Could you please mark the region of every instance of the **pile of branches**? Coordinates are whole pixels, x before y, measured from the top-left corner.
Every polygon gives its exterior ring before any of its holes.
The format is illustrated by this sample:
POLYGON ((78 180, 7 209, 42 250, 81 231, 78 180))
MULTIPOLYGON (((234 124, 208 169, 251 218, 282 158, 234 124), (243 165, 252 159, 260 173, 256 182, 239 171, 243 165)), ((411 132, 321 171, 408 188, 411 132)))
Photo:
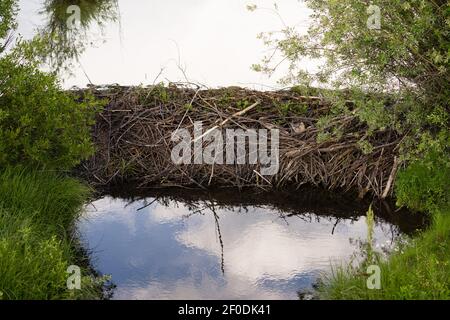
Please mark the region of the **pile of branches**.
MULTIPOLYGON (((367 125, 359 120, 357 116, 351 113, 332 115, 331 110, 333 103, 321 96, 304 95, 297 90, 265 91, 256 91, 235 87, 216 89, 171 84, 167 86, 157 85, 145 87, 133 87, 113 86, 88 88, 97 98, 106 99, 107 104, 102 112, 97 115, 96 123, 91 131, 96 151, 93 156, 79 166, 79 173, 90 182, 98 186, 128 183, 137 184, 141 187, 178 187, 195 186, 201 188, 214 187, 257 187, 267 189, 271 188, 296 187, 307 184, 343 191, 357 191, 361 197, 368 193, 383 199, 392 193, 392 184, 398 166, 397 149, 402 137, 393 130, 376 131, 367 136, 367 125), (194 122, 202 121, 203 131, 214 128, 221 130, 230 129, 279 129, 279 169, 277 174, 269 176, 261 175, 261 163, 250 164, 177 164, 172 161, 171 152, 177 142, 172 139, 173 133, 183 128, 193 132, 194 122), (367 141, 371 146, 369 152, 361 147, 361 141, 367 141), (326 118, 326 126, 318 124, 326 118), (341 134, 333 135, 337 128, 341 134)), ((352 102, 347 100, 348 108, 352 109, 352 102)))

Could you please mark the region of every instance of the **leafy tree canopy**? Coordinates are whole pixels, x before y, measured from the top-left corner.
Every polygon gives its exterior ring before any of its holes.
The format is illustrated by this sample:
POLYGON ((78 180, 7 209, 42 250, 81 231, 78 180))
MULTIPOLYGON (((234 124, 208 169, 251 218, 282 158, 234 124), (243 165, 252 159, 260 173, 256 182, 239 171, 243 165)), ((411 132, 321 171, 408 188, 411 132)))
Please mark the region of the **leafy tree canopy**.
POLYGON ((11 40, 10 31, 16 27, 15 17, 17 8, 16 0, 0 0, 0 53, 3 52, 7 45, 11 40))
POLYGON ((48 19, 47 24, 38 31, 39 36, 47 41, 48 46, 43 56, 49 64, 57 69, 70 66, 70 61, 77 60, 86 47, 89 42, 89 36, 88 31, 95 24, 101 28, 109 21, 116 21, 118 17, 118 5, 117 0, 45 0, 42 12, 48 19))
MULTIPOLYGON (((370 1, 348 0, 305 0, 306 4, 313 10, 310 28, 306 34, 301 34, 296 28, 287 27, 281 31, 281 36, 273 33, 264 33, 260 35, 266 44, 282 55, 281 59, 289 64, 289 72, 281 81, 285 83, 324 86, 351 92, 358 107, 357 114, 372 127, 382 128, 391 126, 402 132, 407 132, 412 139, 405 139, 405 145, 435 136, 441 130, 448 131, 450 90, 450 3, 446 0, 420 0, 402 1, 382 0, 370 1), (316 73, 307 72, 301 63, 303 58, 320 59, 324 62, 316 73), (374 7, 379 9, 380 28, 370 28, 368 24, 377 12, 374 7)), ((274 61, 274 55, 270 54, 258 65, 253 66, 258 71, 272 73, 280 61, 274 61)), ((336 91, 324 91, 324 95, 336 93, 336 91)), ((257 7, 249 6, 252 10, 257 7)))
MULTIPOLYGON (((42 62, 42 56, 48 53, 53 44, 47 36, 38 35, 30 41, 24 41, 19 38, 11 49, 2 53, 0 57, 0 167, 19 164, 58 169, 69 169, 94 152, 90 137, 90 129, 101 102, 94 99, 90 96, 80 97, 62 90, 56 72, 45 72, 40 69, 42 62)), ((15 16, 17 12, 17 0, 0 0, 0 35, 3 40, 3 47, 7 43, 11 33, 16 27, 15 16)), ((73 56, 58 56, 58 66, 73 56)))

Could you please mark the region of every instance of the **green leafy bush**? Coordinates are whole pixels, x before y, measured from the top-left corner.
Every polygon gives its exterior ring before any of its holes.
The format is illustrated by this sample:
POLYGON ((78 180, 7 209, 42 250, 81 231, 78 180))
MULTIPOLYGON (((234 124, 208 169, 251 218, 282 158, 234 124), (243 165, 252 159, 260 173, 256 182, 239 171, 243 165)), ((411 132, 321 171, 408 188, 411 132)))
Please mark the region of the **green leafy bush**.
POLYGON ((100 104, 91 97, 85 97, 76 101, 76 97, 62 91, 55 74, 40 71, 37 62, 27 56, 34 48, 34 43, 25 45, 19 45, 20 50, 16 50, 0 59, 0 167, 20 163, 40 167, 67 169, 77 164, 93 152, 93 147, 90 140, 90 128, 93 123, 95 113, 100 104))
MULTIPOLYGON (((285 85, 316 86, 335 90, 322 90, 321 94, 335 104, 340 100, 344 103, 348 100, 355 102, 352 110, 341 109, 341 113, 355 115, 367 125, 368 136, 376 130, 383 131, 388 128, 394 128, 413 142, 402 148, 401 156, 406 156, 415 150, 421 135, 436 135, 440 131, 449 132, 450 98, 450 2, 446 0, 429 1, 425 0, 394 1, 390 0, 365 1, 352 0, 305 0, 304 4, 312 11, 307 32, 294 26, 286 26, 278 32, 263 32, 258 36, 270 50, 259 65, 254 65, 255 70, 272 75, 278 67, 284 64, 288 71, 280 82, 285 85), (379 26, 370 28, 370 21, 379 20, 379 26), (309 61, 315 61, 319 67, 311 70, 309 61), (333 92, 349 93, 341 95, 333 92), (380 14, 375 14, 377 8, 380 14)), ((253 11, 257 9, 257 5, 249 5, 248 10, 253 11)), ((310 91, 305 94, 315 94, 310 91)), ((280 14, 276 6, 275 11, 280 14)))
POLYGON ((414 210, 421 211, 428 211, 433 212, 440 208, 450 208, 450 163, 448 151, 446 149, 449 144, 450 139, 441 133, 440 139, 434 140, 426 140, 419 145, 419 150, 423 150, 425 154, 423 157, 413 160, 406 169, 400 171, 397 178, 396 185, 397 205, 405 205, 414 210))

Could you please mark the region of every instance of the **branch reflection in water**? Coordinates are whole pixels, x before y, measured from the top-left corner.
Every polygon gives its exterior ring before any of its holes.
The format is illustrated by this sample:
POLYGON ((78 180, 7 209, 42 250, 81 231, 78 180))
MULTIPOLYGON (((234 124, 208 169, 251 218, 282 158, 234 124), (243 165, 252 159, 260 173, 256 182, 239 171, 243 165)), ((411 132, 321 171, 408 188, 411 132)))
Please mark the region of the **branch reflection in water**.
MULTIPOLYGON (((113 282, 117 287, 113 298, 128 299, 296 299, 299 291, 310 289, 321 274, 328 271, 332 263, 338 263, 349 260, 358 248, 357 244, 366 238, 367 232, 365 216, 369 203, 335 196, 313 189, 268 193, 257 190, 242 190, 224 189, 210 192, 189 190, 153 190, 142 194, 132 189, 130 194, 112 192, 102 196, 87 208, 78 225, 80 235, 91 254, 93 266, 102 274, 111 274, 113 282)), ((374 232, 375 242, 379 244, 393 243, 404 234, 409 234, 425 225, 421 215, 409 217, 403 211, 393 212, 389 203, 373 205, 376 213, 374 232)))

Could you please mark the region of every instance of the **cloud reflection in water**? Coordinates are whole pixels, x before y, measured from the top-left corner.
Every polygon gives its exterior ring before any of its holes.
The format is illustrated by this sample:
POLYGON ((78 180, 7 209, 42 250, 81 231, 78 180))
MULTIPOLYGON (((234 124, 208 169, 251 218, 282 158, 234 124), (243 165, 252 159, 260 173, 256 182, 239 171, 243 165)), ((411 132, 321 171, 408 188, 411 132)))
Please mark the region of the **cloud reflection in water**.
MULTIPOLYGON (((249 207, 245 210, 213 207, 196 212, 191 206, 180 202, 165 201, 164 205, 157 201, 142 209, 153 198, 129 203, 125 200, 106 196, 88 207, 78 226, 83 239, 93 252, 93 264, 102 274, 111 274, 113 282, 117 285, 114 298, 123 299, 295 299, 299 290, 309 288, 320 273, 329 270, 331 262, 348 260, 356 248, 348 239, 365 239, 367 227, 364 216, 351 219, 343 219, 335 226, 336 218, 332 216, 320 216, 310 213, 300 215, 282 216, 274 209, 267 207, 249 207)), ((388 223, 377 223, 374 236, 378 242, 384 242, 392 237, 388 223)))

